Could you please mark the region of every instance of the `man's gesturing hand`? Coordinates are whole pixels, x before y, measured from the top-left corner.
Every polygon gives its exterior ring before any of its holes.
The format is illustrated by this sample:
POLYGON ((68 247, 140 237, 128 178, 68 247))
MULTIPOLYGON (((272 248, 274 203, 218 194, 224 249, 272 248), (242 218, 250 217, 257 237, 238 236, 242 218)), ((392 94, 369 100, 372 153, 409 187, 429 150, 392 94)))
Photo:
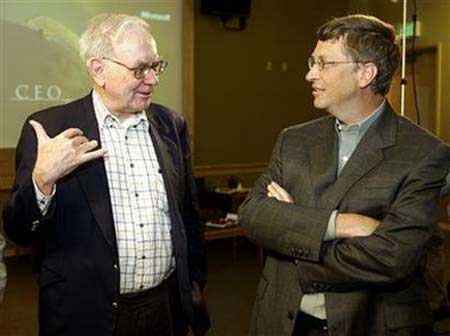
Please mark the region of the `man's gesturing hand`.
POLYGON ((272 197, 280 201, 284 202, 293 203, 293 200, 290 194, 278 184, 276 182, 272 181, 267 187, 268 194, 267 192, 268 197, 272 197))
POLYGON ((83 134, 82 130, 75 128, 70 128, 65 130, 53 138, 49 137, 42 125, 32 119, 29 123, 33 128, 36 134, 37 140, 37 157, 33 173, 33 178, 39 189, 45 195, 50 195, 57 180, 63 177, 85 162, 101 157, 106 154, 106 150, 101 148, 94 151, 98 144, 96 140, 89 141, 83 134))

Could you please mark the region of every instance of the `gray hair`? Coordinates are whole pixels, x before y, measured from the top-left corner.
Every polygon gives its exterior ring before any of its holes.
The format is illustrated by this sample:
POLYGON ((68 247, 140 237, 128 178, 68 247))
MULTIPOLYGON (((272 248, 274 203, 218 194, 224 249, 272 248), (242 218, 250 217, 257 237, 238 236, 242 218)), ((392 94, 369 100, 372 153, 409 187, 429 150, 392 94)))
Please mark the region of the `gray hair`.
POLYGON ((114 56, 114 44, 120 43, 124 38, 127 32, 131 30, 136 30, 141 31, 149 35, 149 40, 151 37, 150 28, 147 22, 138 17, 124 14, 114 14, 104 13, 96 16, 91 20, 87 28, 83 33, 79 41, 80 49, 80 56, 86 64, 89 59, 94 58, 100 59, 106 57, 110 58, 114 56))

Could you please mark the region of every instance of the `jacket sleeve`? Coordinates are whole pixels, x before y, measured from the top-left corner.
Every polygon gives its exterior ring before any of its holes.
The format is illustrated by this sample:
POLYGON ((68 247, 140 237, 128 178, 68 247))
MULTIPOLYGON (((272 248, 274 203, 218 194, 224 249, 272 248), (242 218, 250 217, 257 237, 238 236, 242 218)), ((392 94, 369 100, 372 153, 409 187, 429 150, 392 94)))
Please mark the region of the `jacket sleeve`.
POLYGON ((206 283, 207 263, 204 242, 204 228, 200 221, 199 216, 198 202, 194 180, 192 170, 191 158, 187 125, 184 119, 179 133, 184 171, 184 190, 185 190, 183 202, 183 217, 188 243, 188 259, 191 281, 194 281, 203 289, 206 283))
POLYGON ((36 195, 32 179, 32 173, 36 159, 37 154, 36 137, 34 132, 27 119, 24 125, 16 151, 16 174, 12 192, 3 211, 3 218, 5 233, 14 243, 27 245, 31 243, 39 234, 42 224, 53 215, 53 211, 54 205, 52 204, 44 219, 37 203, 36 195))
POLYGON ((272 158, 266 171, 258 179, 250 194, 239 209, 239 222, 246 231, 249 239, 259 246, 288 257, 297 258, 301 257, 309 261, 319 261, 321 245, 326 231, 329 219, 333 209, 329 209, 301 206, 294 204, 279 201, 267 196, 267 186, 272 180, 283 186, 282 179, 283 170, 282 161, 283 140, 285 132, 284 130, 278 138, 272 154, 272 158))
POLYGON ((329 291, 345 291, 373 286, 380 286, 400 284, 409 279, 417 268, 424 253, 426 245, 437 222, 440 190, 444 183, 450 161, 450 151, 448 145, 440 144, 413 168, 403 183, 394 201, 379 226, 370 236, 330 241, 323 244, 321 250, 320 262, 312 263, 303 260, 299 261, 299 276, 302 289, 307 293, 329 291))

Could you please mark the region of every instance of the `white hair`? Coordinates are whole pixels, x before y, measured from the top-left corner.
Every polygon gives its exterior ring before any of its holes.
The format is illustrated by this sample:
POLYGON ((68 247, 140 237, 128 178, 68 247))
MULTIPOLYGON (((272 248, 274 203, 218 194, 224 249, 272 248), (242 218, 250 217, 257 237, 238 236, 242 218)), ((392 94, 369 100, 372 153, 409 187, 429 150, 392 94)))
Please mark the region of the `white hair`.
POLYGON ((104 13, 96 16, 91 20, 87 28, 83 33, 79 41, 80 49, 80 55, 86 65, 89 59, 95 58, 100 59, 106 57, 110 58, 114 56, 114 44, 119 44, 123 39, 127 33, 133 30, 141 31, 149 36, 149 40, 152 39, 148 23, 139 17, 122 14, 114 14, 104 13))

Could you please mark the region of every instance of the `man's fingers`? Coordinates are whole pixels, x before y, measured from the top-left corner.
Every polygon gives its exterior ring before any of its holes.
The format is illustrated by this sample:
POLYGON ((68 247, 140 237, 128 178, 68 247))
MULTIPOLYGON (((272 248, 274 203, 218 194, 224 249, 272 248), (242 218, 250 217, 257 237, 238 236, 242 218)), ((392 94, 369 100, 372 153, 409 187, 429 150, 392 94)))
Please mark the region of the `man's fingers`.
POLYGON ((88 138, 87 138, 83 136, 77 136, 72 139, 72 144, 75 146, 79 146, 88 142, 89 142, 88 138))
POLYGON ((271 184, 269 184, 267 188, 268 192, 268 196, 276 199, 279 201, 285 202, 289 202, 289 199, 275 187, 271 184))
POLYGON ((107 153, 107 149, 101 148, 100 149, 82 154, 80 162, 80 164, 102 157, 107 153))
POLYGON ((290 194, 278 184, 276 182, 272 181, 268 186, 268 190, 273 194, 274 194, 277 199, 281 201, 292 203, 293 203, 293 200, 290 194))
POLYGON ((273 197, 280 201, 282 201, 281 195, 279 194, 272 184, 269 184, 267 187, 268 193, 270 196, 268 197, 273 197))
POLYGON ((81 136, 83 133, 80 129, 76 128, 68 128, 59 134, 58 137, 65 137, 70 139, 75 137, 77 136, 81 136))
POLYGON ((48 140, 49 138, 49 137, 44 128, 39 122, 32 120, 30 120, 29 123, 31 125, 35 132, 38 142, 38 143, 44 140, 48 140))
POLYGON ((277 183, 273 181, 272 183, 271 181, 271 184, 276 191, 281 194, 287 194, 287 192, 277 183))
POLYGON ((78 152, 83 154, 91 151, 95 149, 98 145, 98 141, 96 140, 90 140, 92 141, 88 141, 80 145, 77 149, 78 152))

